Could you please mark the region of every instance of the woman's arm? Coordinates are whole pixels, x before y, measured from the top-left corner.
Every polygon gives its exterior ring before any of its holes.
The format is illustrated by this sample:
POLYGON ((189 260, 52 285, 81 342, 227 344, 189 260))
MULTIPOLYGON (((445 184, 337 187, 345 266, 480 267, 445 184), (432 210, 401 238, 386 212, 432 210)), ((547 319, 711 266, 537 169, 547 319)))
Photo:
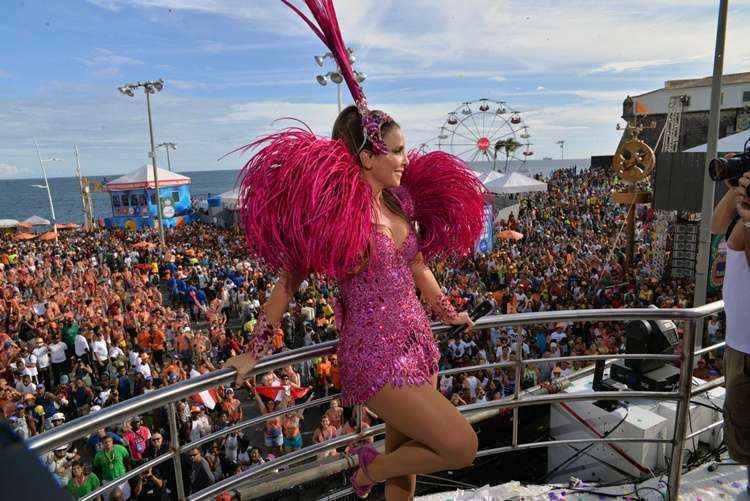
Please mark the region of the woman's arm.
POLYGON ((420 251, 410 265, 415 284, 421 294, 422 300, 443 323, 454 325, 466 324, 470 327, 473 326, 473 322, 466 312, 457 313, 451 304, 449 299, 444 295, 437 281, 425 261, 420 251))
POLYGON ((710 227, 711 234, 725 234, 736 213, 736 202, 738 193, 734 187, 730 187, 715 208, 713 214, 710 227))
POLYGON ((274 287, 268 300, 264 303, 252 333, 246 352, 228 360, 226 365, 237 369, 236 385, 241 385, 258 360, 266 354, 271 345, 274 331, 280 324, 282 317, 302 279, 300 276, 294 276, 288 272, 283 272, 274 287))

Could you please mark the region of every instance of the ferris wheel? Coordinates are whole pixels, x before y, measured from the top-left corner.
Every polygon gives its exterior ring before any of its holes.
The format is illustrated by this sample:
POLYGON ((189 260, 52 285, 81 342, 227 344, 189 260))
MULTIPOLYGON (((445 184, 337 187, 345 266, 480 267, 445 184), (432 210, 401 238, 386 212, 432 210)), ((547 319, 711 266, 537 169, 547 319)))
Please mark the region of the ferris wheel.
POLYGON ((529 126, 525 125, 521 113, 509 107, 506 102, 483 98, 473 101, 464 102, 454 110, 449 112, 445 121, 440 128, 439 133, 434 143, 438 149, 451 153, 468 162, 479 161, 492 163, 493 170, 506 170, 511 160, 524 162, 534 154, 530 140, 529 126))

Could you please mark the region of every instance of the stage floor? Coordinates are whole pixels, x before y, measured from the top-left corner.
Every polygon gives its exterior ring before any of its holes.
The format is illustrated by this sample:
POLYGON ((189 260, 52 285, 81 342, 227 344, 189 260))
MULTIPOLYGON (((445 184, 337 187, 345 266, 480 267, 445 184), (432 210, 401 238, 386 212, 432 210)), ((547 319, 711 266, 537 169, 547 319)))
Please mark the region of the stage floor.
MULTIPOLYGON (((667 499, 666 488, 666 475, 660 479, 654 478, 639 484, 637 492, 633 483, 616 487, 598 488, 594 486, 585 486, 580 488, 591 492, 583 492, 554 485, 531 485, 521 486, 517 481, 495 486, 486 486, 475 490, 446 492, 416 498, 421 501, 499 501, 511 499, 538 500, 599 500, 615 496, 623 498, 627 497, 661 501, 667 499)), ((750 500, 748 492, 748 467, 739 465, 719 466, 713 471, 709 471, 711 463, 707 463, 683 475, 680 493, 680 500, 706 501, 711 500, 750 500)))

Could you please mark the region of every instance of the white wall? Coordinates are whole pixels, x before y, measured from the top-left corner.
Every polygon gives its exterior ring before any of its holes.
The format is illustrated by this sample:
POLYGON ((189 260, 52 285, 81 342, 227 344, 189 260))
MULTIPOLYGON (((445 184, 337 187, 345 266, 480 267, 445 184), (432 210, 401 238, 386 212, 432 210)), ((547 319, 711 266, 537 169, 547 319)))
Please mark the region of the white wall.
MULTIPOLYGON (((686 94, 690 96, 690 105, 683 110, 687 112, 694 111, 706 111, 710 109, 710 99, 711 87, 699 87, 679 89, 662 89, 638 96, 633 96, 634 101, 639 102, 647 108, 650 114, 663 114, 667 112, 667 106, 670 97, 686 94)), ((734 84, 724 85, 722 90, 723 94, 722 109, 750 107, 750 101, 743 102, 743 92, 750 92, 750 83, 744 83, 740 84, 734 84)))

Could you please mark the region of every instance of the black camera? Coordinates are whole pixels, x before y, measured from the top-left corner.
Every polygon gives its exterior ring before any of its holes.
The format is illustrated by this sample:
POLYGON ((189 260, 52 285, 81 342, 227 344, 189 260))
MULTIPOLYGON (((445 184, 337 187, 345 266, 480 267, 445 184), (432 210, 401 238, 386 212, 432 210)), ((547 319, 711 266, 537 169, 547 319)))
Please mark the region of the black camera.
POLYGON ((743 176, 747 171, 750 171, 750 139, 744 144, 744 152, 740 155, 729 158, 717 158, 712 160, 709 164, 709 175, 713 181, 728 180, 729 184, 733 186, 738 186, 739 178, 743 176))

